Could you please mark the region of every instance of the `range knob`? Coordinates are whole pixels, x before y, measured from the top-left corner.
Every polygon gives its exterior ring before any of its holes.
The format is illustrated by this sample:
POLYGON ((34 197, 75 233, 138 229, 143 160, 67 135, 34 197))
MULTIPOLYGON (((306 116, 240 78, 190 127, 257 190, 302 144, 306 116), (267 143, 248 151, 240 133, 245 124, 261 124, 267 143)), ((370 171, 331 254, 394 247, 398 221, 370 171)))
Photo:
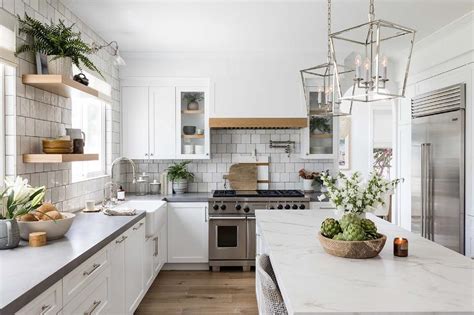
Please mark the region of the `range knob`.
POLYGON ((235 209, 237 210, 241 210, 241 208, 242 208, 240 204, 236 204, 238 205, 235 205, 235 209))
POLYGON ((285 207, 285 209, 288 209, 286 210, 290 209, 290 205, 288 204, 286 204, 285 207))
POLYGON ((226 210, 226 205, 224 204, 222 204, 220 208, 222 210, 226 210))
POLYGON ((296 210, 297 208, 298 210, 298 206, 295 204, 293 204, 292 207, 292 209, 296 210))
POLYGON ((219 208, 220 207, 216 204, 214 204, 213 207, 213 209, 217 211, 219 208))
POLYGON ((302 204, 298 207, 301 209, 305 209, 306 208, 304 204, 302 204))
POLYGON ((247 214, 250 210, 251 209, 247 206, 246 207, 245 205, 244 210, 247 214))
POLYGON ((283 205, 280 204, 276 207, 281 210, 282 208, 283 210, 283 205))
POLYGON ((269 209, 273 210, 274 209, 276 208, 272 205, 272 207, 271 205, 269 209))

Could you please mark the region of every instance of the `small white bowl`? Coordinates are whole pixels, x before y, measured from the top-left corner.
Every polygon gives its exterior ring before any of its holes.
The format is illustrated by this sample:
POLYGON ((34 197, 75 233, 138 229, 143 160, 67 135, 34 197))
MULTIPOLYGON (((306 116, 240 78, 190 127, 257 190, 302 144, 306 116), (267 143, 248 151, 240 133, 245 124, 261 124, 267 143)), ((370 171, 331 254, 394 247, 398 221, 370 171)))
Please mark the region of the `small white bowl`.
POLYGON ((33 232, 46 232, 47 240, 53 240, 61 238, 67 233, 71 226, 75 218, 75 214, 66 212, 60 212, 63 218, 58 220, 38 221, 18 221, 20 232, 20 237, 25 240, 29 240, 29 234, 33 232))

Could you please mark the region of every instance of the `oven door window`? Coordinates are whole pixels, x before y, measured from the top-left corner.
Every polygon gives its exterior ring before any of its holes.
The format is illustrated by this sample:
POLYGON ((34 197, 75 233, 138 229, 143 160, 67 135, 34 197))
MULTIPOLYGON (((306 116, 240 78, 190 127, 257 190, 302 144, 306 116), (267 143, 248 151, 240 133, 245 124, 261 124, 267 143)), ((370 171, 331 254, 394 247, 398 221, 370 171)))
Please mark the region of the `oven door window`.
POLYGON ((217 245, 219 248, 230 247, 238 247, 238 237, 239 235, 238 226, 217 226, 217 245))

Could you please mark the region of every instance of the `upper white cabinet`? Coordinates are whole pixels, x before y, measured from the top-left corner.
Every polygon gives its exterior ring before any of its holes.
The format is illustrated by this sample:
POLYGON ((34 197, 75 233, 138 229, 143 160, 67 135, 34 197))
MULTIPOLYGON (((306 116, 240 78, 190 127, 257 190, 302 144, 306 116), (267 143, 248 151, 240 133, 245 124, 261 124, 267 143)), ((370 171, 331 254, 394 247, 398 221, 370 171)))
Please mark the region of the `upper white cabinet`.
MULTIPOLYGON (((302 139, 302 158, 307 159, 334 159, 338 157, 339 129, 339 118, 313 117, 309 117, 309 128, 303 128, 301 133, 302 139)), ((343 143, 347 139, 342 139, 343 143)))
POLYGON ((178 157, 184 159, 204 159, 209 157, 210 147, 209 122, 208 105, 209 93, 208 88, 202 87, 176 87, 176 103, 177 107, 176 112, 176 133, 180 135, 177 148, 178 152, 178 157))
POLYGON ((209 80, 202 79, 131 78, 122 80, 122 97, 123 155, 133 159, 208 159, 210 155, 209 104, 210 103, 209 80))
POLYGON ((207 210, 207 203, 191 203, 168 203, 168 263, 208 263, 208 233, 207 210))
POLYGON ((150 152, 149 149, 149 110, 148 87, 122 87, 122 113, 123 117, 122 121, 123 131, 123 154, 128 157, 134 159, 147 159, 150 152))

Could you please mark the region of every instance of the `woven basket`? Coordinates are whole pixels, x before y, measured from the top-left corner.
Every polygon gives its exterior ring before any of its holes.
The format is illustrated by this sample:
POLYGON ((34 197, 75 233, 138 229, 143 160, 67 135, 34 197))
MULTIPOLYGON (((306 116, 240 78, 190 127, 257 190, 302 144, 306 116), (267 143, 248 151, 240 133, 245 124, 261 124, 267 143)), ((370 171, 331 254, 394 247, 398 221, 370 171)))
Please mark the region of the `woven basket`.
POLYGON ((350 258, 363 259, 372 258, 378 255, 381 251, 386 243, 387 237, 381 234, 380 238, 374 240, 356 241, 348 241, 336 240, 328 238, 324 236, 319 232, 318 235, 319 240, 322 246, 326 252, 332 255, 345 258, 350 258))

